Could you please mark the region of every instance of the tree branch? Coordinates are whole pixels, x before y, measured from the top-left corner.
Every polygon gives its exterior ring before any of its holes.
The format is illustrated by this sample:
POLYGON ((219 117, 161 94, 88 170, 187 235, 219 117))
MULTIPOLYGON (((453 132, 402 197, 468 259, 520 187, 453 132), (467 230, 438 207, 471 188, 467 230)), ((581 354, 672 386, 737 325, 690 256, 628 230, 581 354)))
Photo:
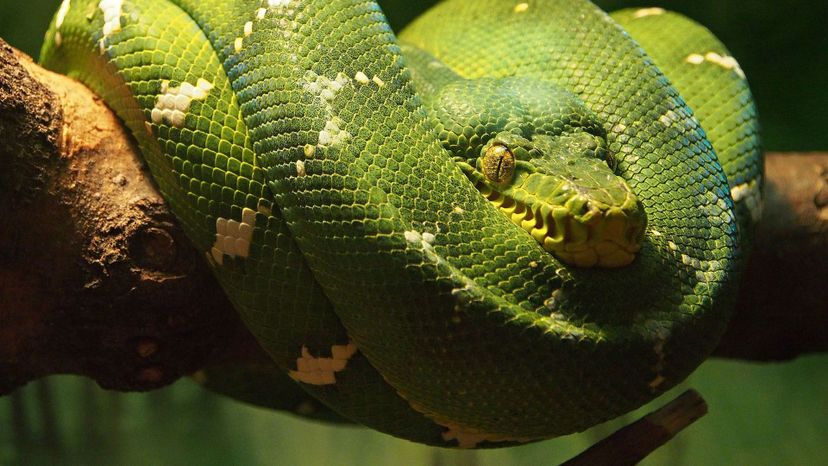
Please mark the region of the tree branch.
MULTIPOLYGON (((44 71, 0 40, 0 166, 6 167, 0 177, 0 396, 31 380, 55 373, 82 374, 113 390, 144 390, 157 388, 209 365, 225 362, 259 360, 261 351, 239 321, 198 252, 190 246, 142 166, 137 150, 115 117, 87 88, 67 78, 44 71)), ((735 319, 715 355, 723 357, 758 360, 783 359, 828 348, 828 285, 828 154, 768 154, 766 213, 743 284, 735 319)))
POLYGON ((562 464, 562 466, 620 466, 637 464, 655 450, 669 441, 681 431, 706 414, 708 409, 706 403, 699 393, 693 390, 688 390, 666 405, 617 431, 590 447, 582 453, 562 464))
POLYGON ((251 341, 207 267, 203 257, 190 246, 142 166, 135 147, 115 116, 87 88, 69 79, 41 69, 0 40, 0 162, 5 169, 0 174, 0 326, 0 396, 33 379, 56 373, 72 373, 90 376, 103 387, 120 390, 145 390, 161 387, 203 367, 209 361, 226 354, 236 341, 251 341))

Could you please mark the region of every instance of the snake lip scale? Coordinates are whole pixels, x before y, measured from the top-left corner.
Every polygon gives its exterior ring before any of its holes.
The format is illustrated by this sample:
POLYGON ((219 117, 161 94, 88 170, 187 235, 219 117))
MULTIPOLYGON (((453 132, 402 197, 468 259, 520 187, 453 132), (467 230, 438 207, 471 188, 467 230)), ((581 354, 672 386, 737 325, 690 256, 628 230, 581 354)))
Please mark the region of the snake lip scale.
MULTIPOLYGON (((450 447, 500 447, 577 432, 641 406, 681 381, 707 357, 726 326, 743 255, 749 248, 753 223, 761 216, 762 167, 756 113, 743 71, 727 50, 707 29, 679 15, 654 8, 605 13, 587 0, 444 0, 395 35, 376 2, 355 0, 64 0, 47 32, 40 59, 44 66, 82 81, 104 99, 135 137, 154 179, 191 241, 204 255, 242 319, 272 360, 272 367, 239 367, 244 383, 227 382, 224 392, 244 398, 245 387, 261 383, 257 403, 289 410, 283 399, 315 398, 320 410, 414 442, 450 447)), ((206 381, 238 380, 238 374, 210 370, 206 381)))

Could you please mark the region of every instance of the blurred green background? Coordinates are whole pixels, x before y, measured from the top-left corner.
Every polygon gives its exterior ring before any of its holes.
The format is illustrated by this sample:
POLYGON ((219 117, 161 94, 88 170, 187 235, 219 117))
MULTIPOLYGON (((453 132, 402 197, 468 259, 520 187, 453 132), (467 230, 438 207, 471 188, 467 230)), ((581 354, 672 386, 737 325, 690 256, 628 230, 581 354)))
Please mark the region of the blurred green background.
MULTIPOLYGON (((212 394, 185 380, 164 390, 143 394, 120 394, 101 391, 91 381, 63 375, 34 383, 0 400, 0 465, 33 464, 211 464, 370 465, 377 464, 460 465, 555 464, 572 456, 621 425, 677 396, 676 389, 641 411, 578 435, 504 450, 459 452, 423 447, 361 428, 328 426, 244 405, 212 394)), ((828 457, 828 356, 808 356, 789 363, 762 365, 716 360, 705 363, 681 389, 691 386, 702 392, 710 406, 711 413, 652 456, 644 464, 704 465, 708 464, 793 465, 825 464, 828 457)), ((656 3, 607 0, 598 3, 609 10, 629 6, 661 6, 685 13, 710 27, 732 50, 748 76, 761 112, 765 145, 768 150, 827 150, 828 146, 825 111, 828 107, 828 38, 824 25, 828 17, 828 2, 821 0, 760 1, 756 0, 666 0, 656 3)), ((35 57, 46 27, 60 0, 0 0, 0 37, 35 57)), ((396 30, 434 2, 380 1, 396 30)))
POLYGON ((828 452, 828 356, 810 356, 785 364, 763 365, 709 360, 684 384, 638 412, 577 435, 506 449, 478 451, 457 451, 425 447, 358 427, 331 426, 241 404, 208 392, 187 379, 168 388, 145 394, 121 394, 103 391, 87 380, 70 376, 54 377, 32 384, 8 397, 0 398, 0 465, 80 464, 85 465, 290 465, 302 466, 331 465, 470 465, 555 465, 571 457, 614 430, 674 398, 687 387, 695 388, 706 398, 711 412, 645 460, 644 465, 825 465, 828 452))

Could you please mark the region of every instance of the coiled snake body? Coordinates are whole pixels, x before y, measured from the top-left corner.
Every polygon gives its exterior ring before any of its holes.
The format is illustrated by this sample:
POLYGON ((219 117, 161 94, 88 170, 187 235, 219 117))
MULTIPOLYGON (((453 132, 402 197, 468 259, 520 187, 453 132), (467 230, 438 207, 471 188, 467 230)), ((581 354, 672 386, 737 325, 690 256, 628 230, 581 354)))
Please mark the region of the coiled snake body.
POLYGON ((41 59, 46 66, 81 80, 102 96, 131 130, 161 191, 196 247, 203 252, 246 324, 274 361, 312 395, 342 415, 392 435, 430 444, 467 447, 509 445, 578 431, 633 409, 684 379, 712 350, 726 323, 739 267, 740 243, 759 214, 761 172, 753 104, 739 65, 705 29, 657 8, 620 12, 612 19, 586 0, 446 1, 419 18, 401 34, 401 47, 376 4, 368 1, 254 0, 64 0, 49 31, 41 59), (713 142, 712 146, 689 107, 696 110, 713 142), (652 52, 647 56, 629 34, 652 52))

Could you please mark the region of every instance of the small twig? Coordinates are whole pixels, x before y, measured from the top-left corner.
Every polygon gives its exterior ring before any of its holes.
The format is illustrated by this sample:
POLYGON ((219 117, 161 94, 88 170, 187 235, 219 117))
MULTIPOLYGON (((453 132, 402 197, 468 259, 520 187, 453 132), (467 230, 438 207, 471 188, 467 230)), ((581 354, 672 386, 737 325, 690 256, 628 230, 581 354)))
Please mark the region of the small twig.
POLYGON ((591 466, 610 465, 634 465, 671 439, 682 430, 707 413, 707 404, 696 390, 688 390, 666 405, 631 424, 627 425, 563 464, 562 466, 576 466, 587 465, 591 466))

